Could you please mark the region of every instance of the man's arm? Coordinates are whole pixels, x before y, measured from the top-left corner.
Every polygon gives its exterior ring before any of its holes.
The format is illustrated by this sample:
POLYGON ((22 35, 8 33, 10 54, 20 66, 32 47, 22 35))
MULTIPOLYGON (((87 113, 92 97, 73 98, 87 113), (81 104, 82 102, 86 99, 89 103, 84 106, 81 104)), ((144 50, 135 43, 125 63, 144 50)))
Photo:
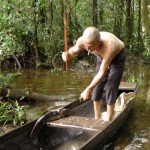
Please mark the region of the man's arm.
POLYGON ((104 77, 105 76, 108 69, 109 65, 111 61, 111 59, 109 58, 103 58, 100 68, 97 74, 96 75, 93 79, 89 86, 86 88, 89 88, 90 90, 94 90, 93 89, 104 77))
POLYGON ((102 80, 106 73, 108 69, 109 65, 111 62, 113 58, 112 56, 114 55, 114 52, 110 51, 108 55, 108 52, 104 57, 102 61, 102 63, 99 70, 97 74, 93 79, 91 83, 89 85, 81 94, 81 98, 83 98, 83 100, 89 99, 91 93, 95 86, 102 80))
POLYGON ((66 60, 69 61, 73 58, 77 56, 79 53, 84 47, 84 45, 83 45, 81 37, 80 37, 77 41, 75 45, 68 50, 67 52, 63 52, 62 55, 63 60, 66 61, 66 60))

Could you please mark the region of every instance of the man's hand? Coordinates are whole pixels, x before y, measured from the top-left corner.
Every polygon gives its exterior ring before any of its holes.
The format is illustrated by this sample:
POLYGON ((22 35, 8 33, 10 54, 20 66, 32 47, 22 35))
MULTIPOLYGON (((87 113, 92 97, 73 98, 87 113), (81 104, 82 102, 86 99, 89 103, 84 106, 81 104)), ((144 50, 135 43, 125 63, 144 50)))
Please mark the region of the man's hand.
POLYGON ((79 99, 82 101, 83 100, 84 101, 85 100, 89 100, 90 96, 91 96, 91 92, 92 92, 90 89, 86 88, 81 94, 79 99))
POLYGON ((62 54, 62 58, 64 62, 69 61, 70 57, 69 58, 69 53, 67 52, 63 52, 62 54))

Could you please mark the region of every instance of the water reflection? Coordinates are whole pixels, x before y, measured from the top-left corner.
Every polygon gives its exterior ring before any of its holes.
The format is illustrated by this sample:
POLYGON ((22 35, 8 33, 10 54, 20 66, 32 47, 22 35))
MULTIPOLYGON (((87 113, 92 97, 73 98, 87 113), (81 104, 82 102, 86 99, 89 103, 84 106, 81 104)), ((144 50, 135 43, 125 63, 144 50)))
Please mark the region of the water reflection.
MULTIPOLYGON (((134 105, 133 110, 128 119, 120 130, 115 135, 101 150, 135 150, 133 149, 140 150, 148 150, 150 146, 150 88, 150 81, 149 79, 150 75, 149 66, 140 66, 136 64, 128 64, 123 77, 123 81, 138 82, 140 86, 137 96, 137 99, 134 105)), ((33 105, 30 105, 29 112, 32 116, 30 114, 29 118, 34 119, 41 115, 44 111, 52 109, 61 107, 78 98, 79 95, 90 82, 93 77, 93 73, 82 72, 78 73, 72 72, 59 72, 61 71, 52 72, 48 70, 32 69, 25 69, 21 71, 23 75, 12 82, 12 86, 15 88, 31 88, 33 91, 45 94, 58 96, 59 94, 58 101, 54 102, 40 102, 33 105)), ((78 142, 73 144, 75 146, 78 142)))

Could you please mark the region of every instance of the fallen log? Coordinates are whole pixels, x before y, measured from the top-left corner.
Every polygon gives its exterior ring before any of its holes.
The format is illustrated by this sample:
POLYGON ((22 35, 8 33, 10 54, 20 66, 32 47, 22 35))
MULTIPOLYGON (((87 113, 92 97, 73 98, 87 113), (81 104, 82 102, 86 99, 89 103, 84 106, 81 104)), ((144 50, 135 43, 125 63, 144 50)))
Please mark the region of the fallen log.
POLYGON ((58 101, 60 97, 61 96, 53 96, 45 95, 34 92, 29 92, 24 89, 18 89, 6 88, 2 88, 1 86, 0 91, 0 96, 6 99, 16 100, 31 101, 58 101))

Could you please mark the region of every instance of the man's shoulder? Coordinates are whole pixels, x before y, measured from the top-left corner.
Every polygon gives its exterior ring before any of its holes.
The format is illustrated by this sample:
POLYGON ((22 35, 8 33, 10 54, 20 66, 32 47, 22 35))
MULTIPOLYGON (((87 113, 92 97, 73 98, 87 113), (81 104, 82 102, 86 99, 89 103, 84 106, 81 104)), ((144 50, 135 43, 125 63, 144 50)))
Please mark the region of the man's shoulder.
POLYGON ((82 43, 83 41, 83 36, 81 36, 77 39, 77 43, 78 42, 82 43))
POLYGON ((110 32, 102 31, 101 33, 100 31, 101 39, 111 42, 115 43, 114 42, 116 41, 117 42, 121 40, 114 34, 110 32))
POLYGON ((76 42, 76 46, 83 48, 84 47, 83 38, 81 35, 77 40, 76 42))

